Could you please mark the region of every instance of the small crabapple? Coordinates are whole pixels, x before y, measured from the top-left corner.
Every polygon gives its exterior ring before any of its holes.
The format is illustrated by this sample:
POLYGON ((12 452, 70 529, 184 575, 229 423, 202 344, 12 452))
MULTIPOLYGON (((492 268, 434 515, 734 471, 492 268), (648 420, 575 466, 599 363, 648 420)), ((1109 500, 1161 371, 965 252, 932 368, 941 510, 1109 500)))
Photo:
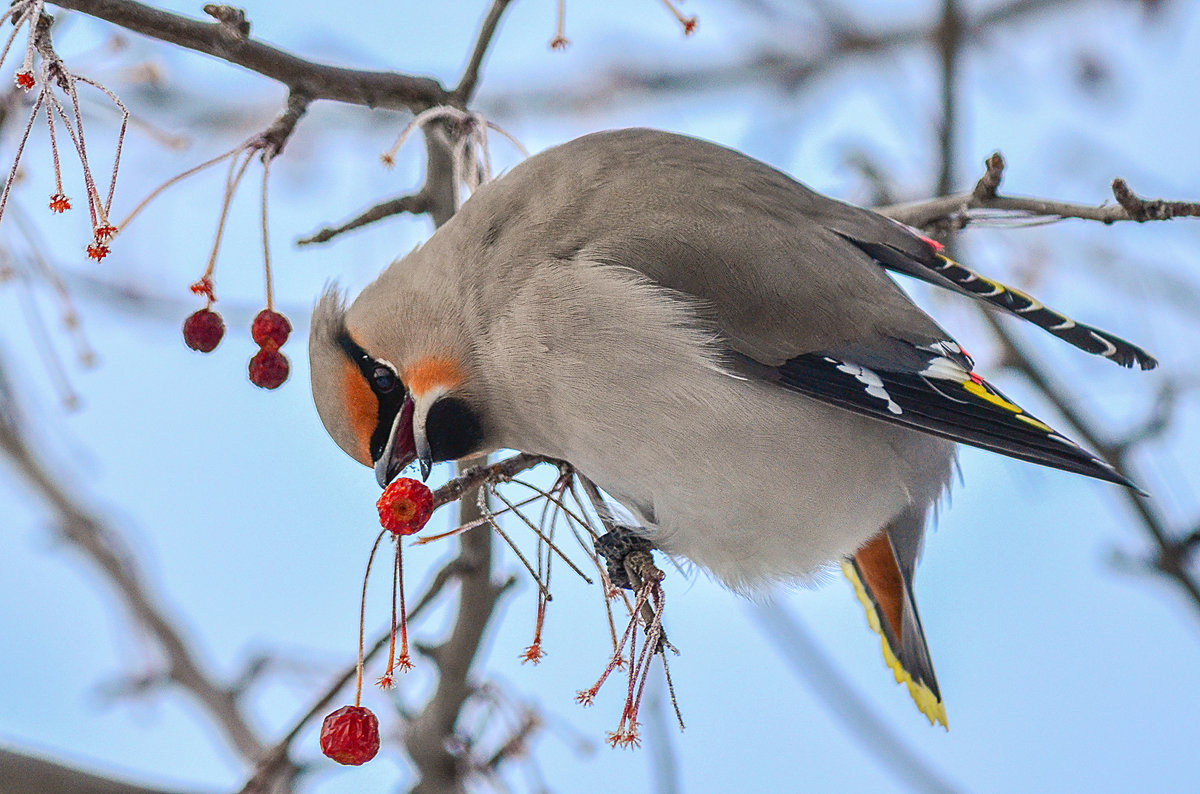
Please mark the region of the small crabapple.
POLYGON ((186 319, 182 329, 185 343, 191 349, 206 353, 211 352, 219 343, 223 336, 225 328, 223 320, 219 314, 207 308, 196 311, 186 319))
POLYGON ((286 341, 292 329, 291 325, 285 316, 268 308, 259 312, 254 319, 251 330, 254 341, 262 348, 272 347, 276 349, 282 346, 286 341))
POLYGON ((320 733, 320 745, 324 755, 343 765, 360 765, 374 758, 380 747, 378 719, 369 709, 359 706, 346 706, 329 714, 323 722, 320 733))
POLYGON ((402 476, 389 484, 377 501, 381 527, 397 535, 411 535, 419 531, 428 521, 434 509, 433 495, 429 488, 419 481, 402 476))
POLYGON ((287 358, 275 348, 263 348, 251 358, 248 366, 249 378, 255 385, 265 389, 275 389, 282 385, 288 378, 290 367, 287 358))

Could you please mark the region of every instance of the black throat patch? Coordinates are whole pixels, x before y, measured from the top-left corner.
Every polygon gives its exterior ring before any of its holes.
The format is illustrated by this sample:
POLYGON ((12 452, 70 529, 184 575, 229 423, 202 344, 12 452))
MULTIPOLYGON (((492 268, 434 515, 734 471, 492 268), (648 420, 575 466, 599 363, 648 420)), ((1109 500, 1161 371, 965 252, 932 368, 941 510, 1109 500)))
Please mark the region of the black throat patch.
POLYGON ((426 435, 434 462, 457 460, 481 450, 484 444, 484 435, 482 425, 477 415, 466 401, 457 397, 449 396, 437 400, 429 409, 426 421, 426 435))

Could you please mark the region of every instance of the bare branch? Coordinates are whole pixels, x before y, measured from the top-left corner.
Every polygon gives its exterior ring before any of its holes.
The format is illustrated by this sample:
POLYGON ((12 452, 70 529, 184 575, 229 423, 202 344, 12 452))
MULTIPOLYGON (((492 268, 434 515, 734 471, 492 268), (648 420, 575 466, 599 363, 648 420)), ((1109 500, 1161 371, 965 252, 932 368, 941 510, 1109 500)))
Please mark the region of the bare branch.
POLYGON ((1094 206, 1033 197, 1000 195, 996 192, 1004 167, 1003 158, 996 152, 987 162, 987 171, 972 191, 913 202, 876 208, 877 212, 918 229, 940 224, 947 224, 956 229, 964 228, 980 215, 994 219, 997 211, 1017 217, 1033 218, 1082 219, 1110 224, 1121 221, 1159 221, 1182 217, 1200 217, 1200 202, 1174 201, 1159 199, 1143 199, 1135 195, 1122 178, 1114 180, 1113 191, 1119 203, 1094 206))
POLYGON ((964 40, 964 20, 962 12, 956 0, 943 0, 941 17, 934 31, 935 45, 940 61, 940 86, 942 113, 938 133, 939 159, 940 165, 935 190, 935 195, 943 195, 949 192, 953 183, 956 159, 956 142, 958 110, 957 93, 957 82, 961 52, 964 40))
MULTIPOLYGON (((1125 476, 1136 481, 1128 461, 1129 446, 1107 440, 1078 407, 1078 400, 1061 384, 1053 380, 1015 338, 993 313, 985 311, 981 313, 1002 346, 1006 364, 1018 371, 1048 399, 1085 443, 1125 476)), ((1200 618, 1200 585, 1185 562, 1195 547, 1187 537, 1178 538, 1150 500, 1130 488, 1120 488, 1122 494, 1157 547, 1157 553, 1151 565, 1176 582, 1191 601, 1200 618)))
POLYGON ((141 786, 98 775, 58 763, 0 748, 0 776, 5 794, 44 794, 48 792, 70 792, 74 794, 171 794, 163 790, 141 786))
POLYGON ((1169 201, 1161 199, 1144 199, 1137 196, 1122 178, 1115 178, 1112 183, 1112 188, 1115 198, 1131 220, 1142 222, 1153 220, 1167 220, 1178 217, 1200 217, 1200 202, 1169 201))
POLYGON ((263 151, 262 156, 264 162, 280 154, 294 130, 301 117, 305 114, 312 100, 309 96, 296 90, 292 90, 289 94, 285 109, 260 136, 263 151))
MULTIPOLYGON (((485 482, 502 482, 511 479, 521 472, 543 463, 558 463, 543 456, 525 453, 519 453, 511 457, 490 465, 482 465, 461 469, 458 476, 445 484, 434 492, 434 508, 462 498, 466 494, 472 493, 485 482)), ((466 523, 471 519, 462 519, 460 523, 466 523)))
POLYGON ((224 735, 244 759, 254 761, 262 754, 264 747, 242 712, 233 691, 220 685, 205 673, 190 646, 159 607, 143 583, 143 578, 134 561, 120 545, 114 530, 80 503, 76 494, 63 487, 36 457, 26 439, 12 426, 0 423, 0 451, 9 458, 15 469, 52 510, 63 537, 83 553, 86 559, 97 567, 122 600, 139 625, 156 641, 166 660, 169 678, 195 699, 207 715, 220 726, 224 735))
POLYGON ((1137 426, 1127 432, 1123 438, 1111 442, 1110 446, 1115 456, 1124 459, 1137 446, 1162 437, 1171 427, 1171 422, 1179 397, 1197 387, 1196 383, 1185 383, 1172 379, 1163 383, 1158 392, 1156 400, 1149 413, 1137 426))
POLYGON ((248 38, 250 31, 250 22, 246 19, 245 10, 224 5, 207 4, 203 7, 203 11, 227 27, 229 35, 234 38, 248 38))
POLYGON ((356 70, 324 65, 305 60, 249 37, 249 25, 243 18, 232 25, 226 12, 215 6, 205 8, 223 21, 208 23, 164 11, 130 0, 55 0, 55 5, 103 20, 143 35, 213 56, 248 69, 286 85, 294 92, 314 100, 330 100, 376 108, 407 109, 416 112, 441 104, 452 103, 457 99, 433 79, 400 73, 356 70))
POLYGON ((501 17, 512 0, 494 0, 483 23, 474 48, 459 84, 452 93, 458 105, 464 107, 469 103, 475 92, 483 59, 492 40, 501 17))
POLYGON ((297 241, 297 245, 304 245, 324 243, 339 235, 394 215, 408 213, 416 215, 426 212, 428 208, 428 199, 423 191, 413 194, 395 198, 378 204, 368 209, 352 219, 338 226, 325 228, 297 241))

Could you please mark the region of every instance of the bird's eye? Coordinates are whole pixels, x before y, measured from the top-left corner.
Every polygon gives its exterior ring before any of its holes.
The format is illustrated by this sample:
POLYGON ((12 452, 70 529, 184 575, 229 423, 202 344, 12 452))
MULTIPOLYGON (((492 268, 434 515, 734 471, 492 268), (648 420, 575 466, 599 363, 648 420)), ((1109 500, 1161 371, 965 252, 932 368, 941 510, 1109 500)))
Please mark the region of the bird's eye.
POLYGON ((377 366, 372 375, 372 381, 375 391, 382 393, 386 393, 395 389, 398 384, 398 380, 394 372, 390 369, 384 366, 377 366))

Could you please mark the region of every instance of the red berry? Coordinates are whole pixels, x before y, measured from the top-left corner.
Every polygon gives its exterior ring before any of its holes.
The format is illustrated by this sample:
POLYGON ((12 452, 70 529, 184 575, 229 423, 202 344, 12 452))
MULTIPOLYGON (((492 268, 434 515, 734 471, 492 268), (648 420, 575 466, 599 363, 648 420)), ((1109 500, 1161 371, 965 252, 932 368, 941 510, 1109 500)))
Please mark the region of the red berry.
POLYGON ((195 312, 186 319, 183 328, 184 341, 189 348, 206 353, 211 352, 219 343, 223 336, 225 328, 223 320, 219 314, 209 309, 202 309, 195 312))
POLYGON ((279 348, 285 343, 292 329, 291 325, 285 316, 269 309, 264 309, 256 315, 251 328, 253 340, 262 348, 279 348))
POLYGON ((62 193, 56 193, 50 196, 49 208, 56 213, 61 213, 71 209, 70 199, 62 193))
POLYGON ((110 251, 109 247, 99 242, 91 242, 86 248, 86 253, 88 257, 94 260, 99 261, 106 257, 110 251))
POLYGON ((15 79, 16 85, 26 91, 34 88, 35 82, 33 75, 30 71, 22 70, 15 73, 15 79))
POLYGON ((289 373, 289 364, 287 358, 275 348, 263 348, 253 356, 249 363, 249 379, 256 385, 265 389, 276 389, 287 380, 289 373))
POLYGON ((389 484, 376 503, 382 527, 398 535, 410 535, 419 531, 428 521, 434 509, 433 493, 424 484, 411 478, 401 477, 389 484))
POLYGON ((346 706, 330 714, 324 720, 320 733, 320 744, 323 754, 342 765, 360 765, 374 758, 380 748, 380 742, 377 717, 368 709, 360 706, 346 706))
POLYGON ((108 243, 117 232, 117 227, 109 224, 105 224, 94 227, 94 240, 99 243, 108 243))

